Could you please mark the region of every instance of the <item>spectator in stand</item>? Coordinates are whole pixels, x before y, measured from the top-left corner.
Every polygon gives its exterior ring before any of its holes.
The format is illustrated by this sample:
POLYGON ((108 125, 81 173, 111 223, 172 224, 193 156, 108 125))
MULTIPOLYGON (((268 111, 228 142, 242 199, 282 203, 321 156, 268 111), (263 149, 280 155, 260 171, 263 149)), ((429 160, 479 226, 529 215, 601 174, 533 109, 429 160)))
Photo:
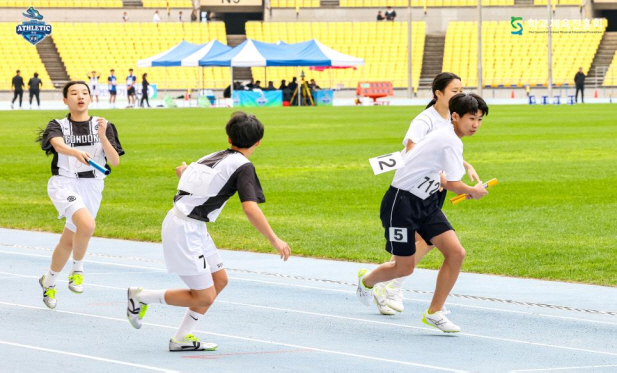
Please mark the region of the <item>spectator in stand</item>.
POLYGON ((157 24, 161 21, 161 16, 160 18, 159 12, 160 11, 156 10, 153 16, 153 22, 157 24))
POLYGON ((196 22, 198 19, 198 9, 194 9, 191 14, 191 22, 196 22))
POLYGON ((140 107, 144 107, 144 100, 145 100, 148 106, 149 107, 150 107, 149 103, 148 94, 148 87, 150 84, 147 80, 147 73, 142 74, 142 97, 140 103, 140 107))
POLYGON ((376 17, 377 21, 381 21, 385 20, 385 17, 383 16, 381 11, 378 11, 377 18, 376 17))
POLYGON ((123 22, 125 22, 125 23, 129 21, 129 17, 127 13, 128 12, 124 12, 122 18, 123 22))
POLYGON ((42 83, 41 79, 38 78, 39 74, 35 72, 33 78, 30 79, 28 83, 29 89, 29 97, 30 109, 32 109, 32 101, 33 97, 36 97, 38 107, 40 110, 40 88, 42 87, 42 83))
POLYGON ((394 21, 397 15, 395 10, 392 9, 391 6, 388 6, 386 12, 385 11, 385 16, 386 20, 390 21, 394 21))
POLYGON ((183 21, 183 12, 181 11, 179 11, 178 16, 178 21, 182 23, 183 21))
POLYGON ((314 79, 311 79, 310 82, 309 86, 310 90, 317 90, 321 89, 320 86, 319 87, 314 79))
POLYGON ((575 95, 575 102, 578 102, 578 93, 580 90, 581 96, 581 103, 584 103, 584 89, 585 75, 583 72, 583 70, 581 66, 574 79, 576 88, 575 95))
POLYGON ((14 93, 14 96, 11 105, 11 109, 13 109, 15 100, 16 100, 19 95, 19 107, 21 108, 22 104, 23 94, 24 87, 25 87, 23 79, 20 75, 20 70, 16 70, 16 75, 12 80, 12 84, 11 89, 14 93))

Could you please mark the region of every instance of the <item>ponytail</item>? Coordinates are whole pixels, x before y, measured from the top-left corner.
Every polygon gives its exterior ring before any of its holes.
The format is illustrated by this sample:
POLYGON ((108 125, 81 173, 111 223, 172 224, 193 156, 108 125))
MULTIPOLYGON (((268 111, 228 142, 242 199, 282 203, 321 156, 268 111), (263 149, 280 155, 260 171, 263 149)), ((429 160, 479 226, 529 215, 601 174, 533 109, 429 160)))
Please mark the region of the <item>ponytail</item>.
POLYGON ((445 88, 455 79, 461 80, 460 77, 455 74, 447 72, 442 72, 435 77, 432 83, 431 87, 433 95, 433 98, 426 108, 427 109, 436 104, 437 100, 436 91, 440 91, 444 92, 445 88))
POLYGON ((437 97, 435 95, 433 98, 425 108, 426 109, 427 109, 435 105, 437 101, 437 97))

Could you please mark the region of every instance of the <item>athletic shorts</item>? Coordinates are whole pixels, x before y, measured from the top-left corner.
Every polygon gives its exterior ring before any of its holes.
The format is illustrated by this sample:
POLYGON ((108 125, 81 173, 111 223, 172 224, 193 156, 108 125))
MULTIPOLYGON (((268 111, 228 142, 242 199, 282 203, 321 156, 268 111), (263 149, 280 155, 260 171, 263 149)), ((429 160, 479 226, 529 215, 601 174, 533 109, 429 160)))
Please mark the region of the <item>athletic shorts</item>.
POLYGON ((439 208, 442 209, 445 203, 447 195, 447 190, 445 189, 441 190, 443 191, 439 191, 435 194, 438 194, 439 198, 439 208))
POLYGON ((164 256, 166 265, 168 272, 177 274, 182 277, 187 276, 197 276, 205 274, 211 276, 212 273, 223 269, 223 263, 218 254, 218 250, 208 232, 204 222, 189 218, 174 208, 167 215, 164 220, 162 227, 162 239, 164 256))
POLYGON ((415 235, 416 231, 425 241, 428 245, 432 245, 431 238, 453 229, 440 207, 440 196, 436 193, 423 200, 407 191, 401 190, 391 186, 384 196, 381 204, 380 217, 385 230, 386 246, 386 251, 393 255, 400 256, 410 256, 415 254, 415 235))
POLYGON ((127 95, 135 95, 135 88, 133 87, 129 88, 127 91, 127 95))
POLYGON ((48 194, 59 214, 58 219, 66 218, 66 222, 65 226, 72 232, 76 232, 76 227, 72 221, 72 217, 75 212, 82 208, 87 208, 93 218, 96 218, 101 203, 104 186, 104 180, 91 178, 73 178, 55 175, 50 178, 48 182, 48 194))
POLYGON ((117 95, 117 91, 113 90, 115 91, 111 91, 111 89, 109 92, 110 96, 115 96, 117 95))

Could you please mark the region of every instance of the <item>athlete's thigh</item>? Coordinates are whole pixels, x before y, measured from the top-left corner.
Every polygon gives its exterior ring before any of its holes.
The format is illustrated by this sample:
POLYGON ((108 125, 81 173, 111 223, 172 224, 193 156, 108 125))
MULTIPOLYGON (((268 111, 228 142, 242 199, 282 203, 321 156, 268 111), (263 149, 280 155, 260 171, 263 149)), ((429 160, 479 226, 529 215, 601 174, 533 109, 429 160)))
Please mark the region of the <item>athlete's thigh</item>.
POLYGON ((454 230, 449 230, 442 233, 430 239, 438 249, 445 255, 452 253, 461 249, 462 247, 458 238, 454 230))

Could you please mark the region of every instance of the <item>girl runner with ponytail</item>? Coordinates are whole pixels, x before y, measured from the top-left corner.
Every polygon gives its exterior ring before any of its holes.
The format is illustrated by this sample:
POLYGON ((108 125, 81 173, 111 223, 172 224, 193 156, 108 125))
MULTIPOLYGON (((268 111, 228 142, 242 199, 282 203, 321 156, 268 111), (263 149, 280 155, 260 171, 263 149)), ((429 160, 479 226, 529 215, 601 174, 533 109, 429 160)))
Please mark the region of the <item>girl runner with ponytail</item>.
MULTIPOLYGON (((403 141, 405 148, 405 153, 409 152, 414 146, 430 133, 440 128, 452 126, 449 109, 449 101, 455 94, 462 93, 463 89, 460 77, 453 73, 447 72, 442 72, 435 77, 432 83, 433 98, 422 113, 418 114, 412 121, 403 141)), ((375 302, 381 314, 391 315, 404 310, 402 287, 406 277, 402 277, 386 283, 380 283, 375 286, 374 291, 375 302)), ((417 265, 420 261, 434 246, 428 244, 416 233, 416 246, 415 261, 417 265)), ((480 178, 471 164, 464 162, 464 166, 471 181, 479 182, 480 178)), ((439 193, 440 208, 445 202, 447 191, 442 189, 439 193)))

